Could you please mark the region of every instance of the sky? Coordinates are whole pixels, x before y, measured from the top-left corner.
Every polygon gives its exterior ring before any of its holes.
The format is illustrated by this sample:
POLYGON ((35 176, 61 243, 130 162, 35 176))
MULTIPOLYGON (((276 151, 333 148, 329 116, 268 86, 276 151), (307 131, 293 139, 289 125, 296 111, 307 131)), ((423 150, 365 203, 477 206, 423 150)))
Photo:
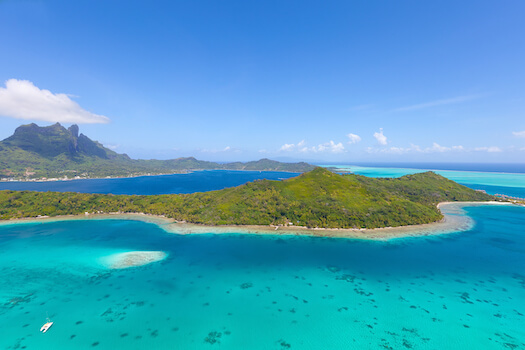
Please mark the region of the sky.
POLYGON ((176 1, 90 0, 60 1, 0 0, 0 140, 10 136, 17 126, 33 122, 43 126, 59 122, 66 127, 77 122, 82 133, 116 151, 137 158, 167 159, 187 156, 216 161, 244 161, 265 158, 289 161, 303 160, 320 163, 393 162, 525 162, 525 1, 368 1, 176 1))

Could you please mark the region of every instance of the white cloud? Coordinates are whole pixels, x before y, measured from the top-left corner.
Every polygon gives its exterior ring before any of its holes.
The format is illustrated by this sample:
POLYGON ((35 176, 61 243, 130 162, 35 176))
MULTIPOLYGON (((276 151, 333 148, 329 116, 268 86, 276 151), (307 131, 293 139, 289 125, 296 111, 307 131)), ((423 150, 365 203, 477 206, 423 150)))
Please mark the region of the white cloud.
POLYGON ((379 132, 375 132, 373 136, 375 136, 374 137, 380 145, 386 145, 387 143, 387 137, 383 134, 383 130, 381 127, 379 132))
POLYGON ((494 146, 490 146, 492 147, 478 147, 473 149, 476 151, 483 151, 487 152, 492 153, 502 152, 502 149, 498 147, 494 146))
POLYGON ((365 150, 369 153, 376 153, 397 154, 401 154, 413 152, 425 152, 417 145, 411 144, 411 146, 406 148, 402 147, 397 147, 393 146, 388 148, 379 148, 369 147, 365 150))
POLYGON ((229 146, 227 146, 221 149, 198 149, 199 152, 206 153, 216 153, 229 152, 233 152, 237 153, 241 152, 241 150, 237 148, 233 148, 229 146))
POLYGON ((331 141, 317 146, 317 152, 325 152, 336 153, 340 153, 344 152, 344 147, 342 143, 337 143, 337 144, 333 141, 331 139, 331 141))
POLYGON ((455 151, 460 152, 467 150, 462 146, 456 146, 448 147, 442 146, 436 143, 433 143, 432 147, 428 147, 423 149, 419 146, 411 143, 410 147, 396 147, 394 146, 386 148, 379 148, 369 147, 365 150, 369 153, 378 153, 395 154, 418 153, 424 153, 447 152, 455 151))
POLYGON ((294 149, 295 149, 296 145, 294 144, 283 144, 285 145, 281 146, 280 151, 290 151, 294 149))
POLYGON ((525 129, 524 131, 514 132, 512 132, 513 135, 520 138, 525 138, 525 129))
POLYGON ((411 144, 411 145, 408 149, 412 151, 419 152, 423 152, 423 151, 420 147, 420 146, 413 144, 411 144))
POLYGON ((349 138, 349 144, 353 144, 357 143, 361 141, 361 137, 355 134, 350 133, 346 136, 349 138))
MULTIPOLYGON (((423 149, 420 146, 412 144, 410 147, 396 147, 394 146, 386 148, 379 148, 369 147, 365 150, 369 153, 401 154, 412 153, 433 153, 456 152, 479 152, 498 153, 503 151, 500 147, 494 146, 486 147, 466 148, 460 145, 447 147, 448 146, 442 146, 435 142, 434 141, 432 147, 428 147, 423 149)), ((525 151, 525 148, 520 149, 525 151)))
POLYGON ((468 95, 466 96, 461 96, 452 98, 437 100, 429 102, 412 105, 394 109, 395 112, 416 110, 431 107, 445 105, 459 103, 470 100, 479 98, 484 95, 468 95))
POLYGON ((303 139, 302 141, 296 144, 285 144, 279 148, 280 151, 289 151, 287 152, 294 151, 304 153, 341 153, 346 150, 341 142, 337 143, 331 140, 331 141, 321 144, 317 146, 307 147, 306 143, 303 139))
POLYGON ((105 116, 94 114, 82 108, 66 94, 60 93, 55 94, 47 90, 36 87, 32 82, 25 80, 11 79, 5 82, 6 88, 0 87, 0 115, 11 118, 52 122, 85 124, 100 123, 107 123, 111 120, 105 116))
POLYGON ((435 142, 434 142, 432 147, 430 148, 426 148, 427 152, 446 152, 451 150, 451 148, 449 147, 442 146, 435 142))
POLYGON ((387 150, 389 151, 388 153, 402 154, 407 152, 410 150, 406 148, 395 147, 391 147, 387 150))
POLYGON ((425 153, 429 153, 438 152, 442 153, 443 152, 457 151, 458 152, 465 151, 464 147, 460 145, 448 147, 439 145, 438 143, 434 142, 432 146, 433 147, 426 148, 422 151, 425 153))

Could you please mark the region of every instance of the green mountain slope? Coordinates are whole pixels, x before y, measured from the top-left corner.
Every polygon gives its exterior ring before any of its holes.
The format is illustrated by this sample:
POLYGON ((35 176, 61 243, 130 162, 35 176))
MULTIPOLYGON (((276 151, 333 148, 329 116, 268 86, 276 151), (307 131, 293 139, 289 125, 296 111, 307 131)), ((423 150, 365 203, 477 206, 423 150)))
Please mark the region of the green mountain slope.
POLYGON ((46 127, 40 127, 35 124, 22 125, 16 129, 13 135, 0 142, 0 177, 23 178, 52 178, 68 176, 95 177, 118 176, 129 176, 145 174, 154 174, 177 173, 194 170, 211 170, 215 169, 234 170, 256 170, 265 171, 274 170, 294 172, 303 172, 311 170, 315 167, 306 163, 282 163, 265 159, 254 162, 242 163, 238 162, 223 164, 198 160, 192 157, 167 160, 133 160, 125 154, 119 154, 80 133, 77 125, 73 125, 67 129, 57 123, 46 127))
POLYGON ((292 223, 297 226, 333 228, 371 228, 420 224, 434 222, 443 217, 435 204, 444 201, 479 201, 494 200, 493 196, 475 191, 431 172, 405 176, 397 179, 379 179, 353 175, 337 175, 321 167, 294 178, 282 181, 260 180, 233 188, 202 193, 174 195, 134 196, 67 193, 55 193, 0 191, 0 219, 49 215, 81 214, 85 212, 140 212, 166 216, 181 221, 210 225, 263 225, 292 223))

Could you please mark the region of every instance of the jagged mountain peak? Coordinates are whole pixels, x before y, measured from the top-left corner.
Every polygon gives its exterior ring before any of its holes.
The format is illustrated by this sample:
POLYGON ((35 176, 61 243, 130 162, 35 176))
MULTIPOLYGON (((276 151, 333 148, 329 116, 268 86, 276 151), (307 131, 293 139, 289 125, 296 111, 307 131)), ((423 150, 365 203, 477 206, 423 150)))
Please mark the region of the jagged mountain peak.
POLYGON ((41 127, 34 123, 19 126, 15 131, 13 135, 2 141, 3 145, 20 148, 25 151, 31 152, 47 158, 51 158, 64 155, 70 158, 75 158, 81 156, 92 156, 107 159, 109 154, 113 152, 105 148, 100 144, 93 141, 83 134, 79 134, 79 129, 78 125, 74 124, 67 129, 59 123, 56 123, 45 127, 41 127))
POLYGON ((217 163, 199 160, 193 157, 186 157, 168 160, 149 160, 131 159, 127 154, 119 154, 105 147, 100 143, 79 132, 79 125, 72 125, 67 128, 58 123, 42 127, 32 123, 18 127, 13 135, 0 142, 0 176, 41 178, 46 177, 61 177, 73 174, 80 174, 91 177, 114 176, 127 176, 139 174, 161 174, 182 172, 192 170, 243 170, 304 172, 315 167, 305 163, 282 163, 266 159, 250 162, 217 163))

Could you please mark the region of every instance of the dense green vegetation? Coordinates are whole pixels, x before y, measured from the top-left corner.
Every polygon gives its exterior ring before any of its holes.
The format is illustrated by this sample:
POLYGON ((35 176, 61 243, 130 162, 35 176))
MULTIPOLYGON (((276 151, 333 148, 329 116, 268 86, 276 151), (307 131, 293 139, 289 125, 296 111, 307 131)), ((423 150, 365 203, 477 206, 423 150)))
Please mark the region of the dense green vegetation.
POLYGON ((138 160, 132 159, 125 154, 119 154, 90 139, 79 132, 78 126, 74 125, 67 129, 58 123, 47 127, 40 127, 35 124, 23 125, 17 128, 12 136, 0 142, 0 177, 23 179, 40 178, 85 177, 130 176, 148 174, 161 174, 185 172, 195 170, 244 170, 303 172, 311 170, 315 167, 306 163, 283 163, 266 159, 244 163, 238 162, 222 164, 213 162, 201 161, 191 157, 168 160, 138 160))
POLYGON ((297 177, 282 181, 261 180, 222 190, 201 193, 174 195, 137 196, 17 191, 0 191, 0 219, 75 214, 105 212, 139 212, 166 216, 181 221, 211 225, 246 225, 293 224, 297 226, 335 228, 371 228, 429 223, 443 218, 435 204, 444 201, 477 201, 494 200, 493 196, 478 192, 456 183, 432 172, 410 175, 393 179, 378 179, 355 175, 337 175, 321 167, 297 177))

